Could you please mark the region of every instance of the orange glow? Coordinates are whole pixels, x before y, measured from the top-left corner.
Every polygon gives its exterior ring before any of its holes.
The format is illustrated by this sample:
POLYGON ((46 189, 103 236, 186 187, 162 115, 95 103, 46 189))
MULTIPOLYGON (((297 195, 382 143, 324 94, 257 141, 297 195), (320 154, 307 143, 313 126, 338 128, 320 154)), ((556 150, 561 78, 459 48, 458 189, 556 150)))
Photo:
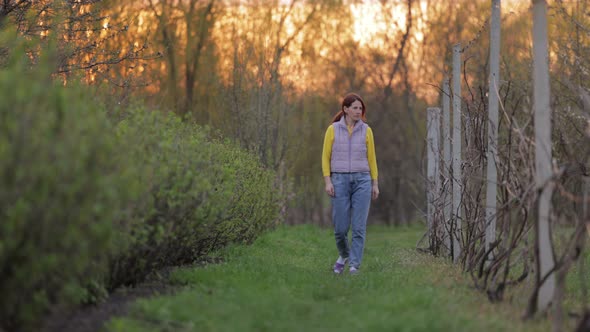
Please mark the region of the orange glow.
MULTIPOLYGON (((299 30, 314 6, 314 2, 298 1, 289 13, 291 1, 281 0, 277 2, 259 2, 256 6, 247 1, 229 2, 217 6, 214 26, 209 37, 214 46, 215 72, 225 84, 267 84, 277 67, 280 81, 294 93, 309 91, 321 92, 335 83, 344 86, 350 82, 337 83, 348 78, 342 72, 348 70, 358 70, 351 77, 351 81, 360 75, 363 89, 381 89, 388 81, 389 72, 396 61, 401 39, 406 29, 408 9, 406 1, 385 1, 371 0, 353 1, 338 9, 341 13, 323 13, 314 17, 311 25, 299 30), (278 53, 278 48, 288 41, 288 45, 278 53), (242 82, 235 81, 239 75, 242 82), (281 63, 276 64, 277 57, 281 63)), ((187 1, 154 1, 154 9, 142 0, 122 4, 116 14, 122 21, 131 22, 129 33, 116 34, 111 28, 119 23, 106 18, 101 21, 100 37, 109 41, 114 50, 119 44, 132 45, 137 49, 146 42, 164 53, 164 60, 172 51, 176 57, 176 73, 184 73, 186 64, 185 57, 190 56, 191 48, 199 37, 195 30, 187 37, 187 30, 199 28, 187 26, 187 1), (163 46, 157 15, 165 15, 169 21, 166 26, 173 45, 172 49, 163 46)), ((442 79, 442 69, 423 53, 425 43, 430 43, 427 30, 431 24, 429 15, 438 8, 440 20, 440 7, 444 2, 417 0, 412 9, 412 29, 404 50, 404 59, 410 82, 419 97, 435 101, 439 92, 427 84, 435 84, 442 79)), ((131 72, 155 83, 148 89, 153 89, 155 84, 165 81, 170 69, 170 61, 147 62, 146 67, 137 65, 131 72)), ((504 15, 526 5, 517 0, 505 0, 502 5, 504 15)), ((398 87, 403 76, 397 73, 391 82, 394 89, 398 87)), ((129 74, 129 70, 122 69, 106 74, 122 76, 129 74)), ((76 9, 83 14, 89 10, 87 5, 79 5, 76 9)), ((483 24, 474 15, 468 25, 483 24)), ((84 31, 87 37, 98 38, 91 30, 84 31)))
MULTIPOLYGON (((43 29, 42 31, 41 29, 40 36, 42 37, 46 37, 48 35, 49 31, 45 29, 43 29)), ((42 28, 45 23, 44 22, 44 21, 40 21, 39 23, 42 28)))
POLYGON ((406 16, 407 8, 402 4, 392 4, 390 8, 385 7, 378 2, 365 0, 363 3, 350 5, 350 9, 354 19, 354 40, 359 42, 360 45, 383 46, 383 40, 377 37, 378 34, 405 29, 406 21, 406 16))

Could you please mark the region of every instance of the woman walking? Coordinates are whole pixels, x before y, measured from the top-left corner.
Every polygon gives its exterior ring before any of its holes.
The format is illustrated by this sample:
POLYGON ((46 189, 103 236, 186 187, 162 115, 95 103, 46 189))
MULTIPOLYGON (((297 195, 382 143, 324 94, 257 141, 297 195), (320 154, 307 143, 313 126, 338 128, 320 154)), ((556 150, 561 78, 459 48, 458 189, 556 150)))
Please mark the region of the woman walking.
POLYGON ((334 226, 335 238, 339 256, 333 267, 334 273, 341 274, 349 262, 349 273, 354 274, 358 272, 361 264, 365 241, 366 225, 371 199, 375 199, 379 196, 378 181, 378 174, 373 134, 371 129, 365 122, 366 107, 361 97, 355 93, 350 93, 343 99, 340 111, 335 115, 333 122, 328 128, 325 135, 322 158, 322 167, 325 183, 325 191, 332 199, 332 219, 334 226), (352 237, 349 246, 348 231, 352 227, 352 237))

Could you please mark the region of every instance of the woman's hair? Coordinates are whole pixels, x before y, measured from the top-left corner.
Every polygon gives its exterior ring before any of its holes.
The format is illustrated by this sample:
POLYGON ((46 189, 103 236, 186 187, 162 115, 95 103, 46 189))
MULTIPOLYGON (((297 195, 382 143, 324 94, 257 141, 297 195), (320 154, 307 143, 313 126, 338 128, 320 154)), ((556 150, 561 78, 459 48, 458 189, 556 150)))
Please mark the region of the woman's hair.
POLYGON ((344 107, 349 107, 351 106, 353 102, 358 101, 361 103, 362 107, 362 120, 366 122, 366 117, 365 115, 366 111, 366 107, 364 102, 360 96, 358 94, 354 93, 348 93, 343 99, 340 111, 335 115, 332 121, 332 123, 340 121, 341 117, 345 116, 344 109, 344 107))

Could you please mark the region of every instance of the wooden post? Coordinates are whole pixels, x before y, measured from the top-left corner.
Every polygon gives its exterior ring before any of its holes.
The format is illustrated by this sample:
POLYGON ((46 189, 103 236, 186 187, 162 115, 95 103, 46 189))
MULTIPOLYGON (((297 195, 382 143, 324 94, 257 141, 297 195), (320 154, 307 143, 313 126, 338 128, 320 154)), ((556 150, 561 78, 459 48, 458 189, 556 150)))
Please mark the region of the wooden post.
MULTIPOLYGON (((548 56, 547 23, 547 5, 545 0, 533 0, 533 80, 534 90, 533 94, 534 108, 536 184, 540 192, 538 200, 538 218, 536 224, 537 266, 537 281, 542 280, 553 269, 555 264, 549 223, 551 208, 551 199, 554 185, 551 179, 552 175, 551 126, 550 91, 548 56)), ((553 299, 555 288, 555 273, 551 273, 540 286, 537 301, 537 310, 544 313, 553 299)))
POLYGON ((445 247, 448 249, 449 256, 451 252, 451 239, 450 235, 451 225, 451 212, 452 182, 452 172, 451 149, 450 116, 450 94, 449 79, 446 75, 443 81, 443 107, 442 105, 443 112, 442 131, 444 163, 441 168, 443 177, 443 179, 446 183, 443 199, 443 239, 445 247))
POLYGON ((453 215, 452 222, 453 261, 457 264, 461 251, 461 205, 461 195, 463 186, 462 179, 461 165, 462 161, 461 154, 461 124, 462 120, 461 109, 461 44, 456 44, 453 48, 453 82, 452 86, 453 116, 453 143, 452 151, 453 157, 452 161, 453 175, 453 198, 452 211, 453 215))
POLYGON ((497 165, 498 123, 499 104, 500 72, 499 64, 500 48, 501 0, 492 0, 492 6, 490 40, 490 69, 488 98, 489 100, 488 123, 487 162, 486 210, 486 219, 485 246, 487 251, 492 243, 496 240, 497 189, 497 165))
POLYGON ((590 236, 590 217, 588 214, 588 206, 589 194, 590 182, 590 178, 586 177, 584 177, 583 190, 583 212, 582 214, 588 236, 590 236))
POLYGON ((432 107, 427 109, 427 194, 427 213, 428 233, 431 246, 435 241, 432 240, 436 237, 438 233, 435 228, 436 223, 434 219, 437 208, 437 204, 440 187, 439 165, 440 153, 439 143, 440 131, 440 108, 432 107))

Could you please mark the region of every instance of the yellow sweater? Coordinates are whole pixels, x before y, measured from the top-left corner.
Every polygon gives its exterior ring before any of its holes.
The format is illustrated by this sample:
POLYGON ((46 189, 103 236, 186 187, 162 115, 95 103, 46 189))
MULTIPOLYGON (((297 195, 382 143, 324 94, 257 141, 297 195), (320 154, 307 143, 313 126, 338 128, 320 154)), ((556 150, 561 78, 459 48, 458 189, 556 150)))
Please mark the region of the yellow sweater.
MULTIPOLYGON (((331 157, 332 149, 334 138, 334 128, 331 124, 326 131, 325 136, 323 148, 322 159, 322 169, 324 177, 330 176, 331 172, 331 157)), ((372 131, 369 126, 366 133, 367 155, 370 171, 371 178, 374 180, 378 180, 378 173, 375 150, 374 139, 372 131)), ((349 135, 352 135, 352 127, 348 127, 349 135)))

